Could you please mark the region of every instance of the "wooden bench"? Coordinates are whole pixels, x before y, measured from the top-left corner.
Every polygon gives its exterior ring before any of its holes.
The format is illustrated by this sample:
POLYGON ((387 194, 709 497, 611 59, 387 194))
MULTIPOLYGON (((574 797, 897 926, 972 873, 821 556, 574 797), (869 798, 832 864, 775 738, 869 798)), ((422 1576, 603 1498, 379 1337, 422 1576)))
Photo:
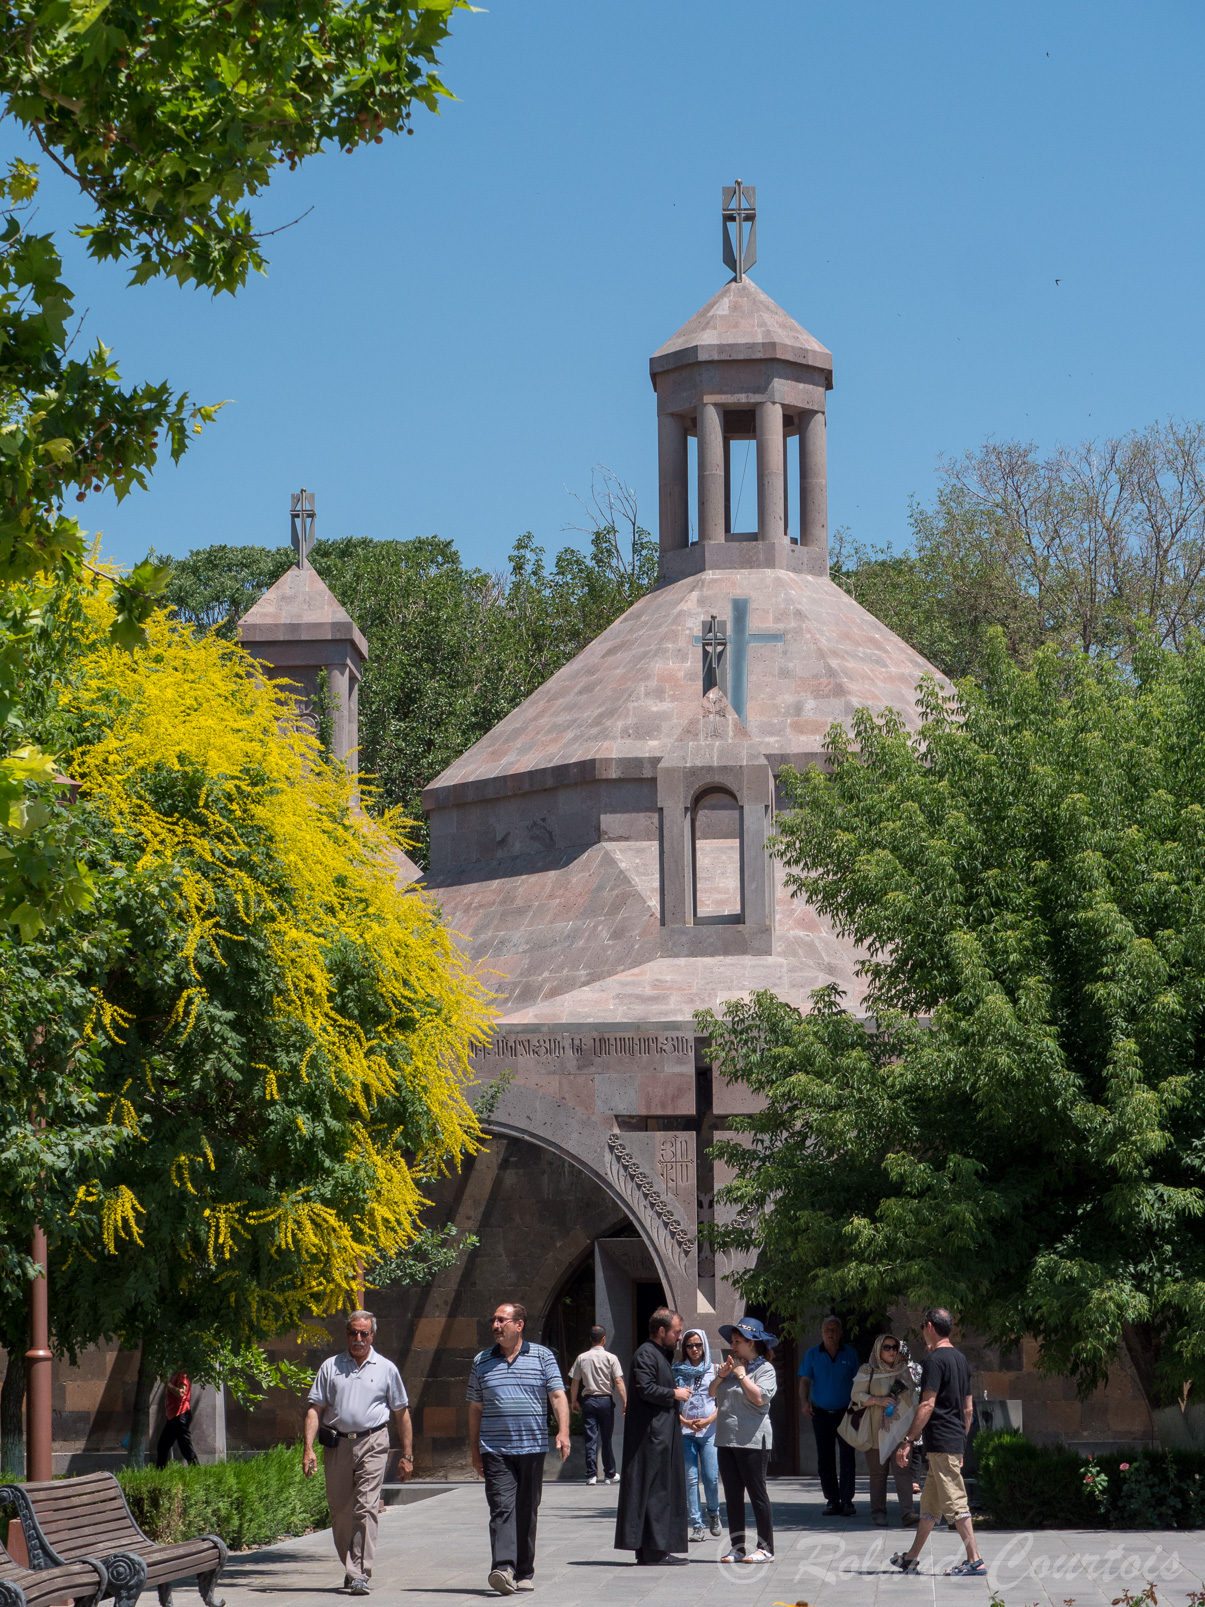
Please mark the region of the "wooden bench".
POLYGON ((107 1571, 100 1561, 89 1558, 81 1558, 61 1566, 48 1567, 40 1571, 23 1567, 0 1544, 0 1607, 47 1607, 51 1604, 71 1599, 81 1607, 93 1607, 109 1585, 107 1571))
POLYGON ((228 1554, 226 1544, 214 1534, 174 1544, 161 1545, 149 1539, 135 1523, 120 1486, 112 1474, 101 1472, 51 1481, 0 1488, 0 1498, 15 1503, 24 1532, 32 1567, 38 1569, 81 1559, 85 1554, 98 1553, 108 1574, 107 1594, 113 1597, 117 1607, 132 1607, 143 1587, 156 1586, 161 1607, 172 1607, 172 1584, 195 1576, 204 1607, 226 1607, 212 1595, 228 1554))

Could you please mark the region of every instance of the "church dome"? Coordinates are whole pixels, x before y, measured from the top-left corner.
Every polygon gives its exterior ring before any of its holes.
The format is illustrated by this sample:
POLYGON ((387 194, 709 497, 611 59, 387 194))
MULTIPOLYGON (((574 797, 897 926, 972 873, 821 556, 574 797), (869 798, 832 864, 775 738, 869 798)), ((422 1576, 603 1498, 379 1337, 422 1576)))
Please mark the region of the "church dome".
MULTIPOLYGON (((434 780, 422 795, 431 830, 429 885, 472 959, 488 969, 505 1025, 608 1023, 607 1032, 666 1022, 687 1028, 695 1011, 762 988, 806 1009, 811 990, 835 981, 854 1004, 864 992, 857 950, 786 889, 771 852, 781 770, 824 763, 824 736, 835 721, 849 726, 857 708, 896 709, 916 729, 916 688, 932 666, 828 578, 826 414, 833 355, 744 275, 755 259, 753 188, 736 185, 723 191, 725 259, 736 275, 651 357, 659 448, 659 584, 434 780)), ((637 1098, 635 1081, 612 1114, 657 1113, 637 1098)))
POLYGON ((722 361, 779 360, 821 370, 827 375, 826 388, 832 388, 833 355, 748 278, 725 285, 650 358, 650 375, 655 387, 657 374, 690 364, 722 361))

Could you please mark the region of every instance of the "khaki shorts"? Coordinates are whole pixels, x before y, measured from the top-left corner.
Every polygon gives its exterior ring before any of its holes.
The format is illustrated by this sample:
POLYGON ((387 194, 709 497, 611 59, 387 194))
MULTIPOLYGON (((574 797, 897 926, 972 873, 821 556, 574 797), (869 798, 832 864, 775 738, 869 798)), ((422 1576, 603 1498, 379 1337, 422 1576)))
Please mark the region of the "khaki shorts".
POLYGON ((969 1516, 969 1504, 961 1472, 962 1456, 952 1453, 927 1452, 928 1473, 920 1500, 920 1516, 938 1520, 944 1516, 951 1523, 969 1516))

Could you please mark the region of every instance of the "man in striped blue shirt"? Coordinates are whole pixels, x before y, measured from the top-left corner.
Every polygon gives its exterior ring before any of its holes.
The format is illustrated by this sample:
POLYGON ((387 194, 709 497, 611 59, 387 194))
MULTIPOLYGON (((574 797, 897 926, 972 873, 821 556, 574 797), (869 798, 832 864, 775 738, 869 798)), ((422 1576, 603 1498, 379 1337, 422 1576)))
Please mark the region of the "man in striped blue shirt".
POLYGON ((474 1357, 467 1390, 470 1444, 474 1469, 484 1478, 489 1509, 492 1564, 487 1583, 501 1595, 534 1589, 534 1561, 537 1523, 548 1434, 548 1405, 552 1406, 557 1422, 556 1447, 564 1461, 570 1452, 568 1400, 557 1362, 550 1349, 524 1340, 527 1312, 521 1304, 509 1302, 497 1306, 492 1322, 495 1345, 474 1357))

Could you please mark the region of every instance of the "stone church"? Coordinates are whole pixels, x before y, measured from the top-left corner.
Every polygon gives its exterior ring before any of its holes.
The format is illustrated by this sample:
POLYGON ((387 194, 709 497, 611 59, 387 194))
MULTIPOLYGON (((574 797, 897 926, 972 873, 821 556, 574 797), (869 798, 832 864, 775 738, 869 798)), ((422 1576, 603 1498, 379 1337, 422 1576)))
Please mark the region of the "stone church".
MULTIPOLYGON (((826 414, 833 355, 746 276, 753 257, 739 216, 725 256, 735 275, 649 359, 659 452, 659 584, 425 790, 432 845, 425 885, 496 996, 497 1029, 475 1058, 481 1085, 507 1077, 488 1128, 493 1141, 458 1174, 433 1187, 432 1222, 450 1221, 479 1243, 427 1287, 375 1292, 380 1348, 400 1364, 415 1410, 418 1475, 432 1477, 467 1469, 465 1378, 499 1299, 524 1301, 530 1331, 570 1360, 597 1319, 625 1364, 663 1298, 711 1335, 744 1309, 727 1276, 734 1268, 698 1242, 725 1176, 706 1156, 714 1132, 748 1107, 748 1091, 713 1080, 694 1012, 764 988, 805 1009, 813 989, 834 982, 859 1004, 858 954, 806 905, 789 897, 770 851, 782 767, 820 763, 825 730, 863 706, 898 709, 915 724, 914 688, 931 666, 828 579, 826 414)), ((340 697, 339 751, 354 750, 357 688, 368 645, 306 561, 303 529, 298 564, 243 619, 242 641, 269 669, 313 689, 323 667, 340 697)), ((1021 1401, 1027 1433, 1098 1449, 1150 1440, 1151 1418, 1126 1371, 1083 1404, 1068 1381, 1037 1376, 1029 1353, 1000 1354, 969 1342, 976 1396, 1021 1401)), ((227 1404, 225 1430, 232 1448, 295 1438, 299 1405, 281 1397, 250 1416, 227 1404)), ((811 1469, 811 1435, 800 1433, 793 1386, 778 1390, 774 1473, 811 1469)), ((64 1469, 105 1438, 97 1414, 64 1410, 71 1379, 63 1371, 56 1439, 64 1469)), ((137 1358, 99 1354, 90 1365, 116 1404, 137 1358)), ((779 1353, 784 1387, 795 1370, 795 1346, 779 1353)))
MULTIPOLYGON (((749 259, 738 221, 733 278, 649 359, 659 451, 659 584, 424 791, 432 846, 425 884, 494 991, 500 1019, 476 1061, 482 1083, 510 1075, 489 1127, 496 1142, 438 1190, 433 1220, 451 1220, 480 1245, 427 1289, 376 1294, 386 1340, 418 1401, 416 1451, 427 1474, 460 1469, 467 1459, 464 1378, 498 1299, 520 1298, 532 1314, 529 1331, 571 1358, 596 1319, 624 1361, 644 1335, 647 1312, 664 1298, 712 1336, 744 1308, 725 1275, 734 1270, 697 1240, 725 1178, 705 1154, 714 1132, 747 1106, 748 1091, 712 1079, 694 1012, 764 988, 806 1009, 812 989, 835 981, 855 1008, 862 994, 857 953, 806 905, 789 897, 767 847, 779 806, 778 773, 821 762, 824 732, 862 706, 896 708, 915 723, 915 686, 931 666, 828 579, 826 414, 833 355, 744 274, 749 259)), ((1083 1405, 1067 1380, 1038 1378, 1021 1352, 1005 1356, 970 1344, 977 1396, 1022 1401, 1026 1429, 1039 1438, 1071 1438, 1098 1447, 1150 1437, 1150 1417, 1127 1374, 1083 1405)), ((779 1389, 775 1472, 808 1471, 813 1451, 788 1387, 779 1389)), ((785 1385, 797 1355, 790 1343, 779 1354, 785 1385)))

